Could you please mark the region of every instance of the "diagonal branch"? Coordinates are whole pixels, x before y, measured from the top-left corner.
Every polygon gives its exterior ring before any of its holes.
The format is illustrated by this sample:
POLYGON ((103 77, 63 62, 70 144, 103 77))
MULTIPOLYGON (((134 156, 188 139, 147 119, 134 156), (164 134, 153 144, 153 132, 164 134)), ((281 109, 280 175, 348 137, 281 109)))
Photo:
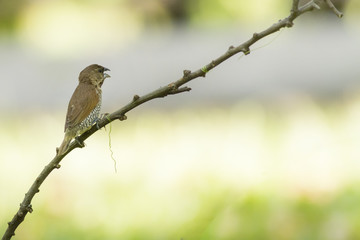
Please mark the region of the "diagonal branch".
MULTIPOLYGON (((245 42, 235 47, 231 45, 226 52, 201 68, 193 72, 189 70, 184 70, 183 75, 180 79, 145 95, 141 96, 135 95, 131 102, 114 112, 103 117, 99 122, 73 141, 66 152, 61 155, 56 155, 46 167, 42 171, 31 186, 20 205, 19 209, 12 219, 8 224, 8 227, 1 240, 7 240, 14 236, 17 228, 24 220, 27 214, 28 213, 33 211, 31 202, 36 193, 38 193, 41 185, 50 173, 56 168, 60 168, 59 164, 63 158, 75 148, 79 148, 84 145, 80 144, 100 129, 115 120, 125 120, 126 118, 125 114, 140 105, 153 99, 160 98, 185 92, 190 91, 191 89, 183 85, 196 78, 201 77, 205 77, 208 72, 237 53, 243 52, 247 56, 250 52, 250 48, 254 43, 263 38, 286 27, 292 27, 295 19, 306 12, 319 8, 315 1, 313 0, 301 7, 299 7, 299 0, 293 0, 291 11, 289 16, 277 22, 265 30, 253 34, 251 38, 245 42)), ((336 9, 330 0, 324 0, 339 18, 343 14, 336 9)))

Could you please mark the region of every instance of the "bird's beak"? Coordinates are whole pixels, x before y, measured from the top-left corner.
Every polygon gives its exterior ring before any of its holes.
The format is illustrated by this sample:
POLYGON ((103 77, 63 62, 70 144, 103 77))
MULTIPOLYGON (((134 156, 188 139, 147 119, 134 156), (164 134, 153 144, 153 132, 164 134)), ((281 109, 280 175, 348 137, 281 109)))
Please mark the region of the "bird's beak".
POLYGON ((108 74, 106 73, 105 72, 106 71, 110 71, 110 69, 106 68, 104 68, 104 73, 103 72, 104 79, 112 77, 108 74))

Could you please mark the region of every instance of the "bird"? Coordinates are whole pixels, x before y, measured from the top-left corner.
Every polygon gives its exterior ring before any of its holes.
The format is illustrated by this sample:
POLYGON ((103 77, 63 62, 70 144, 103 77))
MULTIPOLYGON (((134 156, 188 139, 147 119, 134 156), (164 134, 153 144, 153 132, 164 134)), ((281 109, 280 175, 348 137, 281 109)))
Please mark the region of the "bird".
POLYGON ((57 151, 57 155, 64 154, 68 149, 69 145, 72 140, 92 127, 99 119, 102 100, 102 92, 101 88, 106 78, 110 78, 110 75, 104 72, 111 71, 107 68, 97 64, 92 64, 82 70, 79 75, 78 82, 79 82, 69 102, 66 116, 64 132, 65 132, 63 141, 57 151))

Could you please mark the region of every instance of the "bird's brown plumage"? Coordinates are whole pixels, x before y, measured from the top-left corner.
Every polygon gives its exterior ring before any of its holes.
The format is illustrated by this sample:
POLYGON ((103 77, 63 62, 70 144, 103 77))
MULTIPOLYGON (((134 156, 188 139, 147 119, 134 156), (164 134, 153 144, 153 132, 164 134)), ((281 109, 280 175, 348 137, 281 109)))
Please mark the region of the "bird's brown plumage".
POLYGON ((100 95, 96 92, 98 91, 93 85, 84 83, 79 83, 73 94, 69 103, 67 113, 65 125, 65 129, 64 130, 73 128, 82 122, 91 112, 97 105, 99 101, 100 95))
POLYGON ((66 117, 65 126, 65 136, 63 142, 59 148, 58 154, 62 154, 67 150, 68 146, 73 138, 82 133, 92 126, 97 119, 99 115, 101 106, 101 87, 105 79, 110 76, 103 71, 110 71, 108 69, 96 64, 92 64, 80 72, 79 77, 79 83, 72 96, 69 103, 66 117))

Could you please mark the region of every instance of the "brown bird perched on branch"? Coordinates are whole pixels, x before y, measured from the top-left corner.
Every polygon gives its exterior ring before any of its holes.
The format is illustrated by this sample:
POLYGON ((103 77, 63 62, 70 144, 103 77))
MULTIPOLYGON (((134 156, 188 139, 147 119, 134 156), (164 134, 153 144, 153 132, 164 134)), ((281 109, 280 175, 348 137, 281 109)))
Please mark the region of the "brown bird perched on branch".
POLYGON ((88 130, 91 126, 95 124, 99 117, 102 99, 102 92, 101 87, 105 79, 111 77, 104 72, 110 70, 102 66, 96 64, 92 64, 80 72, 79 77, 79 83, 72 96, 69 103, 65 123, 65 135, 62 143, 58 150, 57 155, 62 154, 67 151, 69 145, 72 139, 88 130))

